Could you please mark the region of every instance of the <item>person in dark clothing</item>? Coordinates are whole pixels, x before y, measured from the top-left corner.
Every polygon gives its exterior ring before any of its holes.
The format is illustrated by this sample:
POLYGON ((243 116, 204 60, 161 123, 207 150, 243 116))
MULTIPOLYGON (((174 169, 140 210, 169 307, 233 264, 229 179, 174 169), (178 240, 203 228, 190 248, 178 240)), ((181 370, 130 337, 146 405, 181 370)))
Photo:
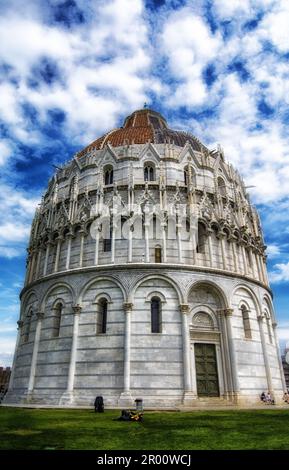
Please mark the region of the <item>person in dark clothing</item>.
POLYGON ((264 391, 263 391, 260 397, 261 401, 265 402, 266 400, 266 395, 264 391))
POLYGON ((94 403, 95 412, 104 412, 104 406, 103 397, 101 396, 97 396, 94 403))

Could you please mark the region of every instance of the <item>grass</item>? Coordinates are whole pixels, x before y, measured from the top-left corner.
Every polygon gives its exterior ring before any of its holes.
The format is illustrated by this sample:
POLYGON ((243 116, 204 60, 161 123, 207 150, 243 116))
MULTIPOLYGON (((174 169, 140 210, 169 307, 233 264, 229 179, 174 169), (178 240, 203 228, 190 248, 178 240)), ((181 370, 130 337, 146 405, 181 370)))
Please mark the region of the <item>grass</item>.
POLYGON ((120 411, 107 411, 103 414, 95 414, 93 410, 33 409, 28 409, 0 407, 0 450, 15 450, 51 450, 55 449, 60 450, 84 449, 89 450, 190 450, 197 449, 202 450, 265 449, 289 449, 289 410, 231 411, 159 412, 161 413, 145 412, 143 423, 114 421, 120 416, 120 411))

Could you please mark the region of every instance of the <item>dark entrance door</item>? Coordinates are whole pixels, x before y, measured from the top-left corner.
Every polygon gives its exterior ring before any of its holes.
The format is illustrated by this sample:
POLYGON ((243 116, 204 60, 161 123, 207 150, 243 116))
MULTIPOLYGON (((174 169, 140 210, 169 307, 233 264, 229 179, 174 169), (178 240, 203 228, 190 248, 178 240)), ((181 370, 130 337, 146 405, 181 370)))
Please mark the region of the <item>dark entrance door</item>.
POLYGON ((197 392, 200 397, 204 396, 211 397, 219 396, 219 388, 217 366, 215 345, 209 344, 195 343, 194 347, 195 349, 196 376, 197 384, 197 392))

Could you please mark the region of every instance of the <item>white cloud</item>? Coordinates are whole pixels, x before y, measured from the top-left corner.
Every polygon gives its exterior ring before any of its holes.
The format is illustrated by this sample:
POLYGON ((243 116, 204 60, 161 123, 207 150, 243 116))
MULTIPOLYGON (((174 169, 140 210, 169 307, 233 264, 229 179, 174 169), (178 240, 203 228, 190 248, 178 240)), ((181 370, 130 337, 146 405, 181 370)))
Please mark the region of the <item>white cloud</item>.
POLYGON ((202 79, 202 70, 205 65, 216 56, 222 44, 219 35, 213 36, 210 32, 208 27, 203 20, 192 12, 189 8, 186 7, 176 12, 172 12, 168 19, 165 23, 161 37, 161 42, 162 54, 167 57, 169 67, 171 75, 179 82, 176 87, 176 91, 173 96, 170 89, 167 104, 172 107, 181 104, 190 107, 203 104, 207 96, 207 92, 206 87, 202 79))
POLYGON ((284 342, 289 342, 289 322, 284 321, 280 321, 278 324, 278 337, 280 341, 284 342))
POLYGON ((41 21, 39 13, 32 12, 30 17, 18 15, 17 10, 11 9, 9 15, 2 15, 0 22, 0 55, 5 63, 12 67, 18 80, 17 86, 7 81, 0 85, 0 99, 1 103, 0 116, 10 127, 10 131, 14 137, 24 142, 33 138, 35 143, 40 142, 41 137, 31 126, 21 111, 21 104, 30 103, 37 109, 40 121, 45 119, 46 111, 54 107, 62 109, 67 116, 66 127, 67 136, 74 138, 78 143, 82 142, 86 144, 100 133, 114 126, 120 112, 130 111, 148 101, 146 92, 151 82, 148 72, 151 61, 147 27, 143 17, 143 1, 115 0, 106 2, 97 2, 91 6, 92 24, 80 26, 72 31, 55 26, 45 24, 41 21), (59 68, 61 79, 50 86, 42 82, 38 87, 30 88, 27 81, 35 67, 43 57, 48 59, 59 68))
POLYGON ((7 367, 11 367, 12 365, 13 357, 13 353, 1 353, 0 351, 0 366, 7 367))
POLYGON ((273 41, 272 42, 281 52, 285 52, 289 50, 288 26, 289 18, 289 6, 287 0, 283 0, 274 2, 274 6, 263 19, 260 26, 260 34, 262 38, 273 41))
POLYGON ((278 257, 280 255, 281 251, 280 252, 280 247, 274 244, 268 244, 267 247, 266 251, 267 255, 271 258, 278 257))
POLYGON ((13 151, 11 146, 10 143, 5 140, 2 140, 0 143, 0 166, 5 164, 8 158, 11 156, 13 151))
MULTIPOLYGON (((3 337, 2 339, 1 337, 0 348, 0 355, 3 354, 13 354, 14 352, 16 339, 15 338, 3 337)), ((16 334, 15 335, 16 337, 16 334)))
POLYGON ((0 256, 2 257, 11 258, 25 255, 25 249, 28 241, 32 219, 39 200, 35 194, 24 193, 7 184, 0 184, 0 202, 1 210, 5 217, 0 224, 0 256))
POLYGON ((270 274, 269 272, 270 281, 273 283, 288 282, 289 280, 289 262, 285 263, 279 263, 275 264, 273 269, 274 269, 270 274))

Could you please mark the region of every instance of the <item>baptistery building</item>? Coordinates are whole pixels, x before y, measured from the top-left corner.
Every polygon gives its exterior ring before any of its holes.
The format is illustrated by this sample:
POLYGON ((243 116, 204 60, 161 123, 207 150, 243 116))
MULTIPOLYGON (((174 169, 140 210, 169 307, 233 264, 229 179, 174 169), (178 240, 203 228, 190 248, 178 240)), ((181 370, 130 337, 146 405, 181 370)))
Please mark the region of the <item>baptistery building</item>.
POLYGON ((164 117, 151 109, 145 108, 134 112, 124 120, 123 127, 108 132, 93 142, 56 170, 33 220, 28 251, 26 280, 21 295, 21 310, 18 325, 18 335, 12 373, 6 403, 29 403, 68 406, 91 405, 97 395, 103 396, 105 406, 132 406, 136 398, 142 398, 146 408, 179 408, 211 403, 248 405, 260 403, 260 393, 268 390, 278 403, 281 399, 285 385, 276 332, 276 322, 267 274, 265 248, 258 214, 250 202, 242 179, 238 173, 225 159, 221 148, 210 150, 190 133, 170 129, 164 117))

